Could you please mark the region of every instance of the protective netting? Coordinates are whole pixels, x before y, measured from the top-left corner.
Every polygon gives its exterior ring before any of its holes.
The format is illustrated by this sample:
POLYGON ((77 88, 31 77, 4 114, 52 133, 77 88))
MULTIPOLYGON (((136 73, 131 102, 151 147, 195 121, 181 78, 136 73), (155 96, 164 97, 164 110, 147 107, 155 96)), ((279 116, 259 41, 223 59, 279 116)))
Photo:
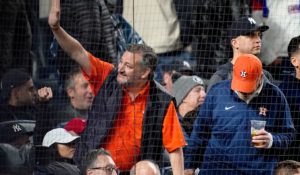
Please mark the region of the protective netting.
MULTIPOLYGON (((128 174, 132 166, 141 159, 153 160, 159 167, 162 174, 178 174, 184 162, 184 168, 202 174, 272 174, 279 161, 288 160, 300 161, 299 115, 300 93, 300 0, 99 0, 67 0, 55 1, 59 11, 59 17, 53 14, 53 20, 60 20, 61 29, 52 23, 49 28, 48 21, 52 0, 9 0, 0 2, 0 65, 1 87, 0 124, 0 174, 27 174, 47 172, 67 174, 79 174, 79 168, 83 171, 104 171, 108 174, 118 172, 113 168, 118 167, 123 174, 128 174), (86 157, 88 151, 102 147, 108 150, 115 164, 112 168, 107 168, 104 164, 92 163, 92 154, 109 155, 104 151, 95 152, 86 157), (265 121, 264 129, 252 133, 251 120, 265 121)), ((296 169, 300 167, 297 162, 289 161, 277 166, 283 169, 296 169)))

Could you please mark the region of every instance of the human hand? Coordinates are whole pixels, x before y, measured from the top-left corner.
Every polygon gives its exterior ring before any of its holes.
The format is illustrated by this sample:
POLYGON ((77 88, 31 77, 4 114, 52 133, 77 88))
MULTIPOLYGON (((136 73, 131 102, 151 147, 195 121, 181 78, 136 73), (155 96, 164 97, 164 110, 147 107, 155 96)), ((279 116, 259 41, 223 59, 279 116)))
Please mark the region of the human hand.
POLYGON ((50 100, 50 98, 51 100, 53 96, 52 89, 49 87, 44 87, 39 89, 38 90, 38 101, 41 102, 45 102, 50 100))
POLYGON ((51 10, 50 11, 48 19, 48 23, 51 29, 53 30, 57 30, 60 26, 60 0, 52 0, 51 10))
POLYGON ((257 148, 268 148, 269 145, 272 139, 272 135, 263 129, 259 130, 258 130, 254 136, 252 138, 252 142, 254 147, 257 148))
POLYGON ((185 169, 184 171, 184 175, 194 175, 195 171, 195 169, 185 169))

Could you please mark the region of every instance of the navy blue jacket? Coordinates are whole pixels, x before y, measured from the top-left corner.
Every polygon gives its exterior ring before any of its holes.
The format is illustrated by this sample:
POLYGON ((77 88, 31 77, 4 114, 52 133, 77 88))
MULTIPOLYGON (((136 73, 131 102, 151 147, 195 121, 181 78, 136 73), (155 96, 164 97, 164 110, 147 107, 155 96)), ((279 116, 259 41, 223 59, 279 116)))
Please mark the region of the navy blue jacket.
POLYGON ((299 135, 300 127, 300 80, 295 77, 296 76, 290 75, 285 78, 279 86, 279 87, 285 95, 286 98, 289 104, 290 109, 294 125, 296 130, 298 131, 296 135, 296 139, 292 142, 291 146, 286 153, 286 156, 283 157, 283 160, 289 159, 292 160, 300 161, 300 148, 299 150, 300 144, 300 133, 299 135))
POLYGON ((201 159, 199 153, 203 155, 203 159, 200 174, 234 174, 272 174, 273 169, 278 160, 278 155, 282 154, 283 150, 287 149, 293 138, 295 132, 288 104, 283 94, 276 86, 265 81, 263 88, 258 97, 253 98, 249 104, 247 104, 239 98, 235 92, 231 90, 231 80, 226 80, 215 85, 209 92, 204 103, 201 107, 194 125, 193 131, 186 150, 185 161, 186 169, 199 167, 201 162, 197 161, 201 159), (266 120, 266 125, 265 130, 273 135, 273 146, 269 149, 259 149, 251 146, 250 120, 266 120), (260 114, 260 106, 267 109, 266 115, 260 114))

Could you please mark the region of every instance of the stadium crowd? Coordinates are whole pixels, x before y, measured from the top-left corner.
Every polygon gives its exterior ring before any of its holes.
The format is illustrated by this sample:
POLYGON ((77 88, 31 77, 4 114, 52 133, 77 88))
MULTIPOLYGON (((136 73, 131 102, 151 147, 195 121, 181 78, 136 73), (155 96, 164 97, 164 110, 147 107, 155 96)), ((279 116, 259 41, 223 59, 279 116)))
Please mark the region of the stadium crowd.
POLYGON ((244 174, 281 175, 300 174, 300 30, 300 0, 224 0, 220 1, 204 0, 51 0, 49 14, 46 19, 40 19, 38 6, 47 5, 41 1, 0 1, 1 46, 0 71, 0 175, 95 175, 99 174, 144 175, 213 175, 222 174, 237 175, 244 174))

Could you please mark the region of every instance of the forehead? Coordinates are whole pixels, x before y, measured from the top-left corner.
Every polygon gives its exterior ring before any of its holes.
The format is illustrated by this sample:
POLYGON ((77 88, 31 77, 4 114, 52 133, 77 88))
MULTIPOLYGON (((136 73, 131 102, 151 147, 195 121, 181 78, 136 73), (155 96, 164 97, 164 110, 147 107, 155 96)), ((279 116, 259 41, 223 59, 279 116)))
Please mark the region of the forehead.
POLYGON ((134 53, 127 51, 126 51, 121 58, 122 61, 125 62, 133 64, 141 61, 142 59, 142 54, 140 53, 134 53))
POLYGON ((260 35, 263 33, 261 31, 257 30, 255 31, 253 31, 244 35, 241 35, 237 38, 241 37, 239 38, 252 38, 254 36, 260 35))
POLYGON ((100 166, 115 165, 115 164, 113 160, 110 156, 104 155, 99 155, 97 158, 98 161, 97 162, 98 165, 100 166))
POLYGON ((74 81, 77 82, 88 82, 85 77, 84 77, 82 73, 79 73, 74 76, 74 81))

